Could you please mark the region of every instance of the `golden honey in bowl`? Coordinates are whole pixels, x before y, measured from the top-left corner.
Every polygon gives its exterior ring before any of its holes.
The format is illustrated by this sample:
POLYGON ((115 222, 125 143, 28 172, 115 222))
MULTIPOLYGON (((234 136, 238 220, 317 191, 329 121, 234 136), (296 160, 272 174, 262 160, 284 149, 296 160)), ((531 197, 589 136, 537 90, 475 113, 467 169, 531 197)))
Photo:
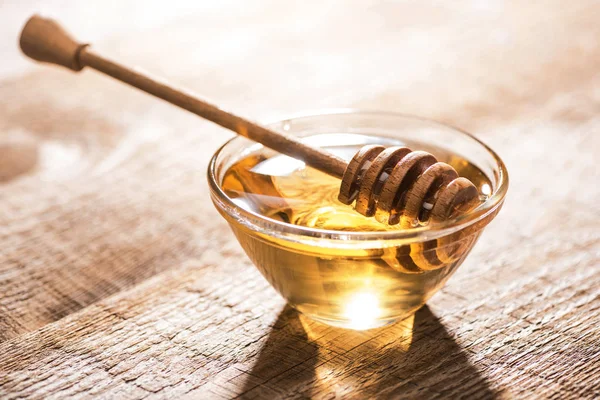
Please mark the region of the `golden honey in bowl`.
MULTIPOLYGON (((315 319, 333 325, 355 329, 375 328, 407 317, 424 304, 445 282, 471 249, 479 234, 480 228, 427 241, 421 240, 409 242, 381 240, 370 246, 354 246, 350 240, 346 247, 343 240, 337 240, 335 244, 327 240, 296 241, 253 231, 233 220, 230 215, 224 215, 228 220, 242 247, 267 280, 298 310, 315 319)), ((239 208, 278 222, 306 228, 315 233, 332 232, 340 238, 344 232, 382 233, 406 230, 406 224, 390 225, 380 223, 374 218, 364 216, 337 200, 341 180, 306 166, 302 162, 258 146, 255 151, 250 151, 227 168, 221 181, 221 188, 227 197, 239 208)), ((462 176, 472 181, 479 191, 481 203, 485 201, 491 192, 492 182, 478 167, 462 157, 427 143, 409 142, 371 135, 347 134, 317 134, 306 139, 313 145, 319 145, 348 161, 364 144, 405 145, 411 148, 430 152, 440 161, 450 164, 462 176)), ((428 222, 416 220, 412 225, 426 227, 428 222)))

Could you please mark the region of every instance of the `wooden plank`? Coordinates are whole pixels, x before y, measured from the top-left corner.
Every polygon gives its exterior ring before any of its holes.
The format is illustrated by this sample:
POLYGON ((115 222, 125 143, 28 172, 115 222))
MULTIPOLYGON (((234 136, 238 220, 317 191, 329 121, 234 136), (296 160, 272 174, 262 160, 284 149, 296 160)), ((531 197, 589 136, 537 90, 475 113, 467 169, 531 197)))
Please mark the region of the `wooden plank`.
MULTIPOLYGON (((77 76, 64 71, 29 66, 13 50, 19 20, 36 7, 28 2, 12 3, 0 13, 0 48, 4 62, 0 72, 0 398, 124 397, 129 398, 232 398, 361 398, 378 396, 397 398, 596 398, 600 396, 600 189, 598 105, 600 101, 600 32, 598 3, 584 0, 567 8, 558 0, 538 4, 470 3, 462 6, 367 2, 289 5, 274 1, 210 3, 162 11, 161 3, 144 2, 149 15, 128 26, 120 16, 141 4, 132 0, 108 10, 100 2, 67 11, 66 22, 107 52, 170 78, 249 116, 267 117, 310 108, 352 106, 421 114, 473 131, 502 155, 511 173, 511 186, 505 207, 450 283, 413 319, 386 329, 359 333, 336 330, 309 321, 288 308, 249 263, 210 203, 204 175, 209 156, 230 134, 89 71, 77 76), (89 23, 89 13, 96 11, 98 24, 89 23)), ((60 2, 47 2, 44 9, 60 17, 60 2)))
POLYGON ((487 398, 495 394, 505 397, 549 397, 560 394, 562 398, 593 398, 599 391, 600 344, 596 325, 600 312, 597 301, 600 273, 570 281, 580 289, 569 295, 570 306, 559 303, 548 309, 548 302, 564 297, 563 289, 545 299, 531 299, 529 287, 489 296, 486 304, 470 304, 448 293, 443 294, 416 315, 414 320, 371 332, 342 331, 307 321, 288 308, 262 280, 251 266, 236 259, 232 262, 209 266, 190 266, 184 270, 155 277, 131 291, 96 304, 37 331, 6 342, 0 348, 0 386, 5 396, 43 397, 47 396, 170 397, 185 394, 227 398, 242 394, 248 397, 327 397, 332 393, 342 396, 371 395, 487 398), (528 318, 520 318, 500 311, 503 301, 516 309, 528 308, 528 318), (223 274, 248 278, 223 280, 223 274))

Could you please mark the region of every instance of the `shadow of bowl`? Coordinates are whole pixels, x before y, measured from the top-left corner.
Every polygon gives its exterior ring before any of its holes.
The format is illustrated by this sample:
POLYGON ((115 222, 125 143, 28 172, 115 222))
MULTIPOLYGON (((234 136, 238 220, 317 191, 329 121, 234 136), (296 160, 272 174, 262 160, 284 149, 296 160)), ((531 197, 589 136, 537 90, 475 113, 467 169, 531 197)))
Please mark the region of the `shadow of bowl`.
POLYGON ((381 398, 496 398, 497 394, 471 361, 469 355, 448 333, 441 322, 426 305, 412 317, 390 327, 366 331, 355 331, 336 328, 315 322, 286 306, 279 316, 248 375, 242 391, 239 395, 243 399, 266 398, 270 399, 295 397, 326 398, 340 397, 381 398))

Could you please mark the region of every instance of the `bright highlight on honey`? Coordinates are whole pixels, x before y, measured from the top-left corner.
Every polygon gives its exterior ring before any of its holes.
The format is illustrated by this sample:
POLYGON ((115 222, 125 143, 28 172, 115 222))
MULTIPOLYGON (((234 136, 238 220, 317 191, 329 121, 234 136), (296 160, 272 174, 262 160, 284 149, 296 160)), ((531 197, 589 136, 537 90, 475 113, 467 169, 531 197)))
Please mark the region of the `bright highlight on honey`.
POLYGON ((371 292, 358 292, 354 294, 347 300, 344 315, 348 321, 348 327, 352 329, 359 330, 368 329, 376 325, 382 312, 379 306, 379 300, 376 294, 371 292))

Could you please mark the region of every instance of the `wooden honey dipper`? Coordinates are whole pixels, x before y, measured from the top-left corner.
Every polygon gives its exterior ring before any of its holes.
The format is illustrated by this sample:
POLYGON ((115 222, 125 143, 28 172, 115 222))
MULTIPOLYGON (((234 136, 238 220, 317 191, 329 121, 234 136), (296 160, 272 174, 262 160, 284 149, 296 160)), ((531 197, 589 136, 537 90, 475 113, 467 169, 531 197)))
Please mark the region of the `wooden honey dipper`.
POLYGON ((189 93, 134 69, 119 64, 97 53, 87 44, 77 42, 56 21, 33 15, 25 25, 20 38, 20 46, 25 55, 35 60, 60 65, 75 71, 90 67, 193 113, 285 155, 302 160, 312 167, 342 180, 338 199, 343 203, 349 205, 356 201, 355 209, 362 214, 392 225, 400 222, 403 216, 405 221, 426 220, 433 222, 440 222, 467 212, 479 204, 479 194, 472 182, 459 176, 451 165, 440 162, 431 154, 402 147, 365 146, 359 150, 349 163, 325 150, 304 144, 300 139, 277 132, 226 111, 189 93))

